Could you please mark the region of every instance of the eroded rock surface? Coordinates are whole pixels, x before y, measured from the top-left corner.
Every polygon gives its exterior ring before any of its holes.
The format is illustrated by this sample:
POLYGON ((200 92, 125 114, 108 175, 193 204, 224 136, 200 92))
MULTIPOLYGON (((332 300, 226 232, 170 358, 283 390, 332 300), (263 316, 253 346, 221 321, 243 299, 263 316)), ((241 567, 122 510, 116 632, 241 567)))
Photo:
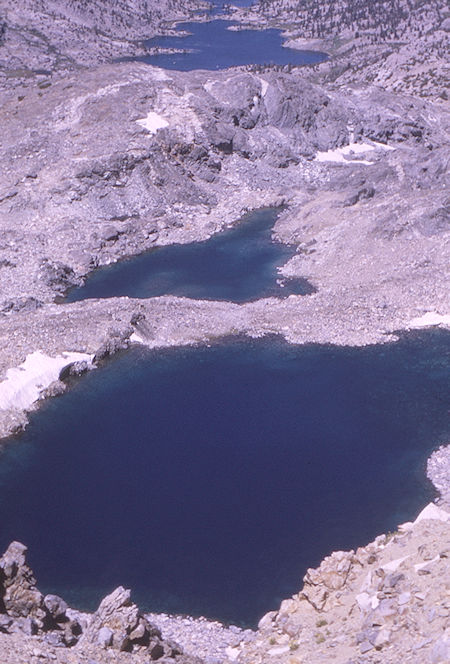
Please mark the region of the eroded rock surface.
POLYGON ((153 660, 159 659, 164 656, 171 657, 181 654, 177 647, 162 640, 161 633, 155 626, 151 625, 145 617, 141 615, 137 606, 131 602, 131 592, 119 586, 115 591, 103 599, 98 609, 93 615, 88 626, 82 635, 79 642, 80 646, 87 643, 99 646, 104 648, 109 647, 119 651, 128 652, 145 649, 153 660))
POLYGON ((37 588, 34 576, 26 561, 25 555, 27 548, 19 542, 12 542, 0 560, 0 631, 8 633, 22 633, 28 635, 41 635, 46 641, 55 645, 72 646, 76 643, 81 632, 81 627, 78 621, 69 617, 66 612, 68 608, 66 603, 60 598, 55 595, 44 596, 37 588))

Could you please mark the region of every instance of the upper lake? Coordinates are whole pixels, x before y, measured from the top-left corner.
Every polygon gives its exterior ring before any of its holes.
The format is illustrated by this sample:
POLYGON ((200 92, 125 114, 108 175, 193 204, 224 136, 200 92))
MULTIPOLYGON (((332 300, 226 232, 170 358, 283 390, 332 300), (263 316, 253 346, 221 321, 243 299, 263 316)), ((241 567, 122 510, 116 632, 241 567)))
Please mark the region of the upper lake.
POLYGON ((327 58, 326 54, 313 51, 304 51, 283 47, 281 31, 276 29, 254 30, 229 30, 233 23, 222 19, 216 19, 205 22, 192 22, 182 23, 177 26, 180 31, 190 33, 186 35, 157 37, 147 41, 147 46, 168 49, 184 49, 186 53, 165 53, 142 57, 138 59, 163 68, 184 71, 200 69, 211 70, 219 70, 235 66, 258 64, 263 65, 271 64, 280 65, 304 65, 322 62, 327 58))
POLYGON ((432 331, 407 337, 395 344, 363 348, 338 348, 322 346, 292 346, 276 338, 257 340, 229 340, 214 346, 151 351, 138 347, 114 357, 106 366, 83 377, 70 392, 45 404, 23 435, 6 448, 0 462, 0 549, 16 538, 29 545, 29 560, 44 591, 55 592, 79 608, 94 608, 102 597, 120 583, 133 589, 133 596, 144 609, 195 614, 254 625, 261 615, 301 588, 304 572, 333 550, 355 548, 411 519, 434 495, 424 473, 426 458, 435 447, 449 440, 450 424, 448 409, 450 334, 432 331))

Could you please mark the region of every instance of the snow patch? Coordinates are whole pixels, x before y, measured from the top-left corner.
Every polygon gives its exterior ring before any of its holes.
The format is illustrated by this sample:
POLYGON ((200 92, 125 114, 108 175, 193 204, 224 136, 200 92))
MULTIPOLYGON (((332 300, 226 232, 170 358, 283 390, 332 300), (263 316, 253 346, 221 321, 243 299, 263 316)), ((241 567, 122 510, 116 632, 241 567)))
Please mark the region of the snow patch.
POLYGON ((76 352, 65 352, 54 358, 44 354, 40 351, 36 351, 27 356, 26 360, 19 366, 9 369, 6 375, 6 379, 0 383, 0 410, 15 409, 28 409, 34 402, 38 400, 41 392, 53 382, 59 379, 62 370, 75 362, 85 361, 92 365, 93 355, 76 352))
POLYGON ((347 164, 351 164, 355 163, 367 165, 372 165, 373 162, 365 160, 356 160, 352 159, 353 156, 377 149, 392 150, 396 148, 383 144, 374 142, 368 143, 357 143, 353 142, 348 145, 324 152, 319 151, 314 159, 319 162, 330 162, 347 164), (345 158, 350 156, 350 159, 345 158))
POLYGON ((135 343, 143 344, 145 343, 143 337, 141 337, 136 331, 132 333, 130 337, 130 342, 135 343))
POLYGON ((422 316, 414 319, 410 321, 409 326, 411 328, 419 328, 431 326, 441 326, 450 327, 450 315, 442 315, 435 312, 427 312, 422 316))
POLYGON ((165 127, 169 125, 168 121, 154 111, 150 111, 146 117, 142 119, 137 120, 136 122, 150 133, 154 134, 160 129, 165 127))
POLYGON ((259 78, 261 85, 261 95, 263 98, 266 94, 269 84, 268 82, 261 78, 259 78))

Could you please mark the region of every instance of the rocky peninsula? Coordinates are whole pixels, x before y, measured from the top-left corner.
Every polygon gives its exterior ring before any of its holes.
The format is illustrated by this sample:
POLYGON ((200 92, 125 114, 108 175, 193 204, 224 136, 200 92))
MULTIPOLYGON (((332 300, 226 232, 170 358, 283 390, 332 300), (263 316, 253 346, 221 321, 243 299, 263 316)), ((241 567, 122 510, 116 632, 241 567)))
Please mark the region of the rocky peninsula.
MULTIPOLYGON (((153 348, 207 342, 230 334, 280 334, 293 343, 371 344, 391 342, 402 331, 433 325, 450 326, 448 150, 449 122, 444 45, 450 25, 449 10, 442 1, 389 3, 327 2, 315 9, 315 3, 262 2, 248 9, 232 9, 233 19, 256 29, 268 25, 283 28, 291 46, 324 48, 331 56, 327 63, 285 72, 275 67, 245 67, 217 72, 170 72, 137 62, 111 62, 118 57, 143 53, 142 41, 204 6, 200 3, 121 0, 114 10, 103 0, 87 3, 21 0, 13 5, 0 1, 0 74, 2 121, 0 195, 0 437, 19 431, 41 399, 65 390, 68 375, 82 373, 116 351, 138 341, 153 348), (168 296, 149 299, 113 298, 64 304, 64 294, 96 268, 158 246, 202 240, 237 222, 245 212, 259 207, 285 205, 273 231, 277 240, 296 245, 296 255, 280 269, 280 275, 306 277, 316 289, 312 295, 258 300, 241 305, 168 296)), ((438 581, 448 577, 448 517, 445 505, 389 539, 384 536, 358 552, 335 555, 307 577, 305 589, 262 623, 260 633, 240 646, 235 634, 216 661, 444 662, 449 660, 448 587, 438 581), (420 622, 420 638, 412 637, 420 622)), ((62 626, 37 594, 41 623, 35 636, 11 625, 35 610, 12 615, 3 598, 0 651, 6 664, 21 661, 149 661, 149 651, 121 655, 106 648, 91 652, 87 637, 69 650, 43 640, 43 623, 62 626)), ((15 547, 3 559, 1 585, 24 567, 23 549, 15 547)), ((440 474, 439 492, 448 497, 448 449, 433 461, 440 474)), ((121 590, 117 608, 131 605, 121 590)), ((26 570, 27 588, 35 592, 34 580, 26 570)), ((183 657, 163 647, 162 657, 183 657)))

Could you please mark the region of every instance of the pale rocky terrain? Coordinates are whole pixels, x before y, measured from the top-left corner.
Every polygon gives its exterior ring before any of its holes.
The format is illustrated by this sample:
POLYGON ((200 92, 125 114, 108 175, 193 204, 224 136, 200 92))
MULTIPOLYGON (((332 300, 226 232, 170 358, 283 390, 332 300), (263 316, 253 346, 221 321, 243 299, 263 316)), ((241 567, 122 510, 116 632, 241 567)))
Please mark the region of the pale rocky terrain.
POLYGON ((103 0, 22 0, 18 2, 0 1, 0 87, 14 87, 31 82, 35 85, 43 82, 46 77, 60 73, 64 70, 77 68, 97 62, 108 61, 147 52, 144 41, 163 31, 167 22, 188 17, 192 13, 208 5, 200 0, 117 0, 113 3, 103 0))
MULTIPOLYGON (((142 41, 201 6, 196 3, 135 1, 82 3, 41 1, 0 2, 1 169, 0 174, 0 438, 20 430, 39 401, 24 407, 3 407, 13 393, 7 373, 37 351, 53 359, 68 351, 86 354, 86 362, 67 361, 56 379, 47 372, 29 379, 44 398, 65 391, 67 378, 99 365, 111 354, 136 342, 153 347, 212 342, 221 336, 281 334, 289 341, 356 345, 392 342, 400 331, 431 325, 450 326, 449 196, 448 192, 449 128, 445 52, 449 26, 448 8, 440 1, 382 3, 342 2, 297 4, 266 0, 253 9, 232 12, 242 25, 282 27, 295 47, 315 46, 332 54, 325 64, 284 73, 272 68, 249 67, 221 72, 168 72, 135 62, 111 63, 112 58, 143 52, 142 41), (265 299, 240 305, 167 296, 145 300, 114 298, 68 304, 61 301, 68 288, 81 283, 92 269, 160 245, 204 239, 237 221, 248 209, 285 204, 274 228, 274 237, 297 246, 296 255, 280 269, 281 275, 307 277, 316 290, 312 295, 265 299)), ((429 473, 441 496, 439 513, 431 507, 422 519, 353 552, 334 554, 306 575, 304 589, 263 619, 256 634, 186 617, 142 617, 122 589, 94 618, 66 610, 66 619, 57 621, 37 590, 30 570, 24 576, 34 599, 18 612, 5 601, 5 571, 1 572, 0 664, 48 662, 150 662, 150 641, 162 662, 224 662, 294 664, 319 662, 413 664, 449 662, 449 448, 444 448, 430 458, 429 473), (113 611, 136 622, 118 630, 143 631, 149 644, 134 643, 131 654, 117 650, 115 637, 103 630, 111 602, 113 611), (55 642, 76 621, 84 635, 69 648, 55 642), (29 623, 37 610, 37 634, 29 623), (178 641, 182 655, 169 641, 178 641)), ((9 580, 26 563, 7 567, 9 580)))
POLYGON ((259 663, 273 662, 290 664, 332 662, 339 664, 361 663, 398 664, 440 663, 450 661, 450 513, 431 504, 418 517, 415 522, 399 526, 399 532, 377 537, 375 541, 354 551, 333 553, 322 562, 319 568, 308 570, 304 578, 304 586, 300 592, 282 603, 279 610, 268 614, 260 621, 258 636, 253 642, 237 649, 235 661, 259 663))
MULTIPOLYGON (((0 372, 21 364, 29 353, 74 351, 95 354, 118 326, 126 344, 138 320, 143 340, 153 346, 187 343, 229 334, 248 333, 254 336, 279 332, 292 342, 362 344, 389 340, 396 330, 406 329, 428 312, 438 313, 444 323, 449 307, 448 109, 439 104, 367 88, 341 94, 305 80, 301 73, 199 72, 165 72, 144 64, 108 65, 69 75, 44 89, 26 88, 19 97, 16 90, 3 94, 1 159, 5 166, 0 177, 0 338, 0 372), (206 303, 169 297, 145 301, 122 298, 63 305, 60 300, 69 287, 79 284, 91 269, 160 245, 204 239, 240 218, 249 208, 287 204, 274 229, 275 238, 298 246, 296 255, 280 270, 283 275, 308 278, 316 291, 313 295, 255 301, 240 306, 230 303, 206 303)), ((1 422, 22 421, 22 414, 2 411, 1 422)))
POLYGON ((329 85, 339 87, 345 85, 358 87, 362 84, 379 86, 386 90, 405 93, 427 98, 448 99, 448 79, 449 75, 448 46, 450 23, 449 5, 441 0, 396 0, 392 2, 373 0, 369 3, 359 0, 341 0, 337 2, 319 4, 312 0, 260 0, 251 7, 235 9, 231 15, 245 26, 255 27, 269 24, 284 30, 285 46, 302 49, 321 50, 331 54, 332 58, 327 62, 313 68, 322 80, 326 80, 329 85))

